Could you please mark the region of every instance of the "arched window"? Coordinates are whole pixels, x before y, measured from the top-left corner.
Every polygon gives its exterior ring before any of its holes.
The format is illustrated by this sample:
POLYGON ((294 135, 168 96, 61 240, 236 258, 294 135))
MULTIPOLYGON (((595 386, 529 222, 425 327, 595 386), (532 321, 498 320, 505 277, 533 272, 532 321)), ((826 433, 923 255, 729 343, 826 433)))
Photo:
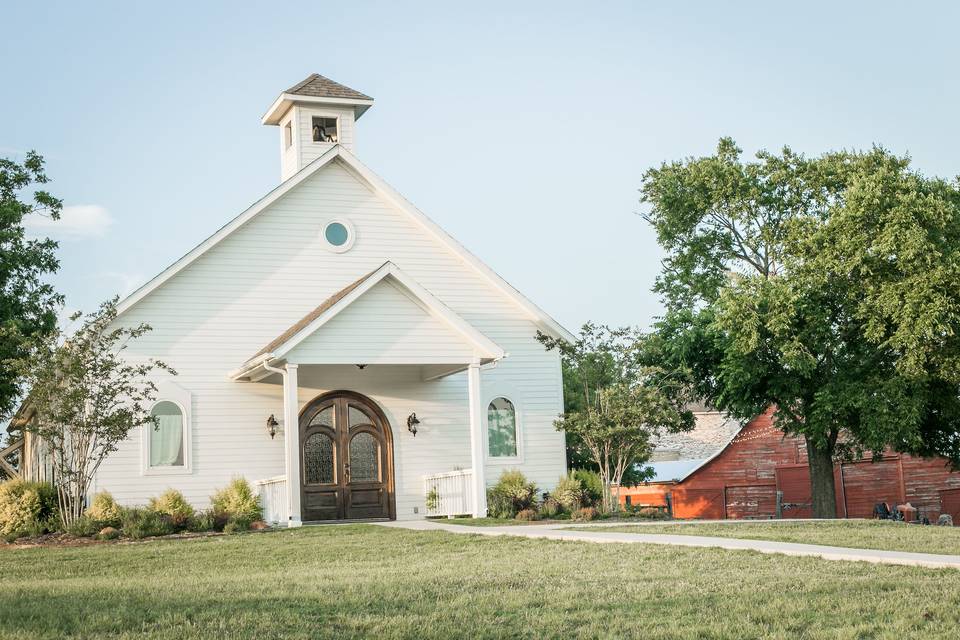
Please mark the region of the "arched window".
POLYGON ((152 425, 147 425, 149 429, 149 467, 185 467, 185 460, 184 427, 185 423, 183 411, 178 404, 170 401, 160 401, 155 404, 151 412, 156 422, 152 425))
POLYGON ((491 458, 512 458, 518 456, 518 434, 516 409, 511 401, 503 397, 498 397, 489 402, 487 417, 488 447, 488 453, 491 458))

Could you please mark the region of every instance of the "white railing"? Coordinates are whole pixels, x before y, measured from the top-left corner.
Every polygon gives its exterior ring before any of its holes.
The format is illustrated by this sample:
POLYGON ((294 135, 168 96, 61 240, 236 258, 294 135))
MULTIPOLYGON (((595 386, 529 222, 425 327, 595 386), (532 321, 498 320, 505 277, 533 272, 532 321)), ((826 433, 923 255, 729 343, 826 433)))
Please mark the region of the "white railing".
POLYGON ((424 477, 424 492, 427 508, 427 516, 442 516, 453 517, 459 515, 472 515, 473 509, 472 480, 474 476, 471 469, 429 475, 424 477))
POLYGON ((286 476, 277 476, 272 478, 255 481, 255 483, 263 512, 263 517, 266 522, 277 524, 286 524, 288 520, 287 487, 286 476))

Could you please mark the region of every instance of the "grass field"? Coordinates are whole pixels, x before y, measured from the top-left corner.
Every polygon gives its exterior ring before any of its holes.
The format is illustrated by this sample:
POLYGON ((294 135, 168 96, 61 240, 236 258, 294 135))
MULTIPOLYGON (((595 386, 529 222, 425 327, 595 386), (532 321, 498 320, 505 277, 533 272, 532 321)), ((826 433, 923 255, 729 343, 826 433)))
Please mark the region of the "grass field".
POLYGON ((238 536, 65 548, 0 549, 0 637, 7 639, 46 638, 215 638, 414 637, 420 638, 505 637, 798 638, 955 637, 960 623, 960 572, 839 562, 719 550, 481 537, 356 525, 318 527, 238 536))
POLYGON ((921 526, 887 521, 848 520, 848 521, 760 523, 756 522, 734 523, 709 523, 658 525, 627 525, 605 528, 600 531, 657 534, 692 535, 802 543, 866 549, 875 549, 942 554, 960 555, 960 527, 921 526))

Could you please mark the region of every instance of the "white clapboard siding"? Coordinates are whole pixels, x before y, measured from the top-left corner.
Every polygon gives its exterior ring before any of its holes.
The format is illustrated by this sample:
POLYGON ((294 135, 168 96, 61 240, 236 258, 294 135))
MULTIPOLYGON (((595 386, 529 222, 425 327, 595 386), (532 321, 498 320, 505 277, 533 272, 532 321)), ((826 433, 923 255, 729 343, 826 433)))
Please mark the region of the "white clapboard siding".
POLYGON ((355 363, 404 364, 424 362, 469 362, 473 355, 473 348, 444 322, 432 315, 388 280, 382 280, 313 334, 295 347, 287 356, 288 361, 298 363, 355 363))
MULTIPOLYGON (((162 358, 178 371, 177 384, 192 395, 191 473, 183 475, 144 475, 140 432, 134 433, 104 464, 96 478, 97 488, 109 490, 123 504, 139 504, 170 486, 181 490, 194 504, 205 506, 212 491, 239 475, 253 481, 283 474, 283 433, 271 440, 265 426, 268 415, 283 416, 280 380, 251 383, 232 382, 227 375, 331 295, 389 260, 508 353, 508 357, 480 374, 484 405, 497 395, 509 396, 521 415, 522 459, 505 463, 487 462, 487 478, 492 484, 503 468, 518 467, 543 489, 550 489, 564 470, 564 439, 552 426, 563 405, 559 358, 535 341, 536 326, 514 302, 411 219, 382 200, 337 161, 327 165, 130 308, 120 319, 128 325, 147 321, 155 329, 130 347, 130 356, 162 358), (329 251, 320 236, 324 223, 334 217, 347 218, 358 234, 354 248, 342 254, 329 251)), ((398 518, 417 518, 424 514, 423 475, 470 467, 466 373, 424 383, 420 367, 383 364, 360 370, 351 365, 300 366, 300 404, 329 389, 351 389, 369 396, 381 406, 390 421, 394 435, 398 518), (406 417, 414 411, 422 422, 416 438, 406 430, 406 417)))

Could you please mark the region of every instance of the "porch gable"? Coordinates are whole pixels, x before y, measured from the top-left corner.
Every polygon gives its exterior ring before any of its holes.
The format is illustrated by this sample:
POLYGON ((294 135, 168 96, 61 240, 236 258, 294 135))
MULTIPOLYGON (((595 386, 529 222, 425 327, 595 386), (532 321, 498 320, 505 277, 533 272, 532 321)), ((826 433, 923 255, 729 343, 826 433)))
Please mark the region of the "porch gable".
POLYGON ((450 309, 390 261, 337 292, 271 342, 229 376, 236 380, 255 380, 268 371, 270 362, 283 360, 300 364, 387 364, 466 365, 473 362, 482 364, 499 360, 507 355, 504 350, 450 309))

